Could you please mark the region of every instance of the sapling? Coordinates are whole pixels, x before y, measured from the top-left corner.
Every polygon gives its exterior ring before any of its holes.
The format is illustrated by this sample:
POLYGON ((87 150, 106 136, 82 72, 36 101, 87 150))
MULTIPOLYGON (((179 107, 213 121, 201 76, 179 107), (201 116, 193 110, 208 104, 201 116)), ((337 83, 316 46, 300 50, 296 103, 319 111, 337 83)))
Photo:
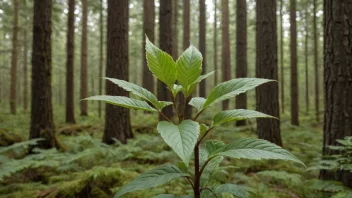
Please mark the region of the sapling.
POLYGON ((168 182, 177 178, 183 178, 187 180, 193 190, 193 195, 180 196, 163 194, 155 197, 161 198, 174 197, 221 197, 223 193, 229 193, 241 198, 248 197, 254 190, 248 187, 232 184, 213 185, 209 183, 213 170, 220 164, 224 157, 228 157, 236 159, 263 160, 271 159, 288 160, 304 165, 302 161, 286 150, 265 140, 250 138, 240 138, 229 144, 216 140, 204 140, 214 128, 224 123, 252 118, 266 118, 277 119, 269 115, 251 110, 237 109, 218 112, 214 115, 210 126, 198 122, 197 118, 209 107, 224 100, 229 99, 265 83, 273 83, 273 80, 254 78, 238 78, 217 85, 209 94, 207 98, 197 97, 192 98, 192 94, 200 82, 215 72, 210 72, 202 76, 202 54, 192 45, 182 53, 180 57, 175 62, 171 56, 158 48, 146 38, 146 57, 149 69, 157 79, 164 83, 172 95, 173 101, 159 101, 154 94, 142 87, 126 81, 112 78, 104 78, 140 98, 134 99, 123 96, 109 96, 103 95, 90 97, 86 100, 99 100, 110 104, 133 109, 153 112, 157 112, 163 116, 165 121, 158 122, 157 130, 166 143, 172 148, 182 161, 176 165, 167 164, 143 173, 118 191, 114 197, 118 198, 130 192, 151 188, 168 182), (195 108, 197 112, 193 119, 184 119, 186 104, 177 104, 177 98, 178 93, 188 100, 188 104, 195 108), (171 118, 164 115, 161 109, 172 104, 179 118, 177 123, 171 118))

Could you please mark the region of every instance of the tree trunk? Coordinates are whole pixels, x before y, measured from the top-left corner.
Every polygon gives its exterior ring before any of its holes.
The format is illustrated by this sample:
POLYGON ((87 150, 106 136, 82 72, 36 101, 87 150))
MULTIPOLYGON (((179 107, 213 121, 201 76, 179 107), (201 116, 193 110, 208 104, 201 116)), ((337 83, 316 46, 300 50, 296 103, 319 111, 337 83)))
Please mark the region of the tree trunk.
POLYGON ((143 20, 144 18, 143 25, 143 39, 142 37, 143 43, 143 47, 142 45, 143 53, 143 87, 153 93, 155 92, 154 85, 154 78, 148 67, 145 54, 146 54, 145 49, 146 40, 145 36, 147 36, 151 42, 155 42, 155 4, 154 0, 144 0, 144 15, 143 20))
MULTIPOLYGON (((205 0, 199 0, 199 7, 200 11, 199 20, 199 49, 202 54, 203 58, 202 65, 202 74, 205 74, 206 72, 206 7, 205 0)), ((204 79, 204 80, 200 82, 199 91, 199 96, 202 97, 206 97, 206 79, 204 79)))
POLYGON ((291 104, 291 124, 294 125, 299 125, 299 114, 298 93, 298 83, 297 62, 297 38, 296 17, 296 0, 290 0, 290 33, 291 47, 290 45, 291 53, 291 104))
MULTIPOLYGON (((23 70, 24 74, 23 87, 23 94, 24 110, 27 111, 28 107, 28 54, 28 46, 27 31, 28 30, 24 29, 24 39, 23 44, 24 42, 23 60, 23 70)), ((0 96, 1 98, 1 94, 0 96)))
POLYGON ((67 51, 66 74, 66 123, 75 123, 74 108, 75 101, 74 100, 74 27, 75 29, 74 24, 75 19, 74 15, 75 7, 75 0, 69 0, 68 3, 69 8, 68 15, 67 36, 67 43, 66 47, 67 51))
POLYGON ((214 24, 213 31, 214 29, 213 42, 213 47, 214 59, 213 57, 214 63, 214 72, 215 70, 214 77, 214 86, 217 85, 218 81, 218 60, 217 43, 217 0, 214 0, 214 24))
MULTIPOLYGON (((277 80, 278 78, 277 53, 277 41, 276 0, 256 0, 257 4, 256 13, 257 17, 256 28, 256 52, 257 56, 256 63, 256 77, 277 80)), ((259 86, 256 90, 256 95, 257 111, 259 111, 279 118, 279 106, 278 83, 270 83, 259 86)), ((267 140, 280 146, 282 146, 282 142, 280 132, 280 122, 276 119, 257 119, 257 129, 259 138, 267 140)))
MULTIPOLYGON (((172 54, 172 46, 173 42, 172 29, 172 16, 172 0, 163 0, 161 1, 160 2, 159 18, 160 26, 159 35, 160 49, 170 54, 172 54)), ((172 97, 171 94, 167 88, 165 84, 158 80, 157 87, 157 95, 159 100, 164 101, 172 101, 172 97)), ((171 106, 167 106, 169 107, 165 107, 162 111, 167 117, 172 117, 173 115, 173 110, 171 106)), ((159 120, 164 120, 164 118, 163 117, 159 115, 159 120)))
MULTIPOLYGON (((100 33, 100 40, 99 57, 99 91, 99 95, 102 95, 102 79, 101 79, 103 75, 103 37, 104 39, 103 30, 104 26, 103 21, 103 0, 100 0, 99 20, 100 25, 99 29, 100 33)), ((101 101, 99 101, 98 106, 98 114, 100 118, 101 116, 101 101)))
MULTIPOLYGON (((324 81, 325 101, 324 132, 324 136, 323 155, 327 155, 336 154, 336 151, 328 149, 328 146, 335 145, 340 145, 335 141, 338 139, 342 139, 347 136, 352 136, 352 86, 351 82, 352 74, 352 50, 351 46, 352 32, 352 3, 348 0, 342 0, 338 1, 334 0, 326 0, 324 3, 324 46, 324 81)), ((333 173, 325 171, 320 171, 320 178, 330 180, 332 179, 341 181, 347 186, 351 188, 352 186, 352 173, 347 171, 338 171, 337 173, 333 173)))
POLYGON ((308 41, 309 37, 308 36, 308 14, 309 16, 308 10, 308 6, 310 5, 306 5, 305 12, 305 48, 304 46, 305 52, 304 51, 305 61, 305 85, 306 89, 305 90, 306 108, 306 112, 308 115, 309 111, 309 88, 308 71, 308 41))
MULTIPOLYGON (((236 78, 242 78, 247 77, 247 13, 246 0, 237 0, 236 23, 236 43, 237 41, 236 50, 236 78)), ((236 97, 236 109, 247 109, 247 97, 245 93, 241 94, 236 97)), ((241 120, 243 121, 237 121, 236 125, 238 126, 242 126, 246 124, 246 120, 241 120)))
POLYGON ((284 41, 283 20, 283 4, 284 4, 283 0, 280 0, 280 38, 280 79, 281 97, 281 110, 283 114, 285 110, 285 101, 284 77, 284 41))
POLYGON ((11 65, 11 77, 10 96, 10 110, 11 114, 16 114, 16 94, 17 68, 18 48, 18 43, 17 39, 18 31, 18 10, 19 4, 18 0, 13 0, 14 12, 13 23, 13 27, 12 46, 11 65))
POLYGON ((320 121, 319 110, 319 77, 318 58, 318 34, 319 34, 317 30, 317 19, 316 15, 317 13, 316 9, 317 5, 316 4, 316 0, 313 0, 313 14, 314 12, 313 19, 313 25, 314 43, 314 67, 315 85, 315 105, 316 121, 318 122, 320 121))
MULTIPOLYGON (((128 67, 129 63, 128 54, 128 28, 129 6, 129 0, 108 0, 107 48, 107 59, 106 76, 108 77, 120 79, 128 81, 128 67)), ((131 129, 129 109, 124 108, 107 104, 106 103, 105 116, 105 125, 103 138, 103 142, 109 144, 114 143, 113 137, 115 138, 123 143, 127 143, 127 139, 133 137, 131 129)), ((108 81, 106 83, 106 94, 111 95, 128 96, 128 92, 108 81)))
MULTIPOLYGON (((183 0, 183 49, 186 50, 190 45, 190 1, 188 0, 183 0)), ((192 115, 192 107, 189 105, 187 105, 184 114, 184 118, 187 119, 191 119, 192 115)), ((180 101, 180 104, 184 104, 182 103, 186 100, 187 104, 188 99, 184 99, 184 97, 180 97, 182 98, 182 101, 180 101)))
MULTIPOLYGON (((221 21, 222 29, 222 82, 230 80, 230 71, 231 73, 230 64, 230 50, 229 31, 229 15, 228 0, 221 0, 222 10, 222 17, 221 21)), ((225 100, 222 104, 222 109, 226 111, 229 107, 229 100, 225 100)))
MULTIPOLYGON (((87 25, 88 9, 87 0, 82 0, 82 28, 81 49, 81 75, 80 88, 81 86, 80 93, 80 98, 82 99, 87 98, 87 88, 88 90, 87 79, 88 76, 87 71, 87 25)), ((87 116, 88 114, 87 110, 88 106, 86 100, 84 100, 80 102, 81 116, 87 116)))
POLYGON ((31 101, 31 110, 30 133, 29 139, 44 138, 45 140, 39 142, 39 147, 46 148, 59 147, 55 136, 52 106, 51 72, 52 67, 51 64, 51 36, 52 30, 51 25, 52 1, 48 0, 44 1, 40 0, 34 0, 33 30, 32 69, 31 101))
POLYGON ((178 0, 173 0, 173 12, 172 10, 173 15, 172 24, 173 43, 172 48, 173 46, 172 55, 173 59, 176 61, 178 57, 178 31, 177 27, 178 21, 178 0))

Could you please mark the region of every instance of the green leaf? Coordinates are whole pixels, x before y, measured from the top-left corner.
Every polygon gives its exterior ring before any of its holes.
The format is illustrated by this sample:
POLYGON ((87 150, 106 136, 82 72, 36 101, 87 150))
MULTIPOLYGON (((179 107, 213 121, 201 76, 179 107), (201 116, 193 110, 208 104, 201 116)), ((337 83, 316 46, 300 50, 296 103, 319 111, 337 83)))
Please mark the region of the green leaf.
POLYGON ((179 125, 175 125, 169 122, 163 121, 158 123, 157 129, 166 143, 172 148, 187 166, 188 166, 189 161, 198 138, 200 130, 200 127, 198 123, 190 120, 183 120, 179 125))
POLYGON ((217 156, 209 161, 209 162, 206 166, 201 176, 201 186, 206 186, 209 182, 213 174, 218 167, 221 162, 223 161, 223 157, 221 156, 217 156))
POLYGON ((268 141, 260 139, 246 138, 241 138, 230 144, 226 145, 222 148, 218 150, 216 155, 220 155, 238 159, 243 159, 258 160, 269 159, 286 160, 296 162, 305 166, 303 162, 286 150, 268 141))
POLYGON ((113 96, 103 95, 99 95, 97 96, 93 96, 83 99, 86 100, 92 100, 103 101, 110 104, 127 108, 130 108, 138 110, 152 111, 153 112, 157 111, 157 110, 151 107, 147 102, 139 100, 133 99, 127 97, 121 96, 113 96))
POLYGON ((174 97, 176 97, 177 94, 181 91, 183 87, 180 85, 174 84, 171 91, 174 97))
POLYGON ((223 184, 219 186, 215 189, 216 194, 217 193, 221 193, 219 194, 225 193, 229 193, 237 197, 242 198, 248 198, 251 192, 255 194, 255 190, 251 188, 244 186, 233 184, 223 184))
POLYGON ((159 80, 163 82, 170 88, 172 88, 174 83, 175 83, 177 76, 176 64, 171 56, 165 52, 164 52, 160 49, 150 42, 148 38, 146 38, 146 57, 149 69, 159 80))
POLYGON ((193 196, 189 195, 182 196, 169 194, 162 194, 160 195, 151 197, 154 198, 193 198, 193 196))
POLYGON ((205 98, 199 97, 196 97, 192 98, 190 102, 188 104, 196 108, 198 111, 199 113, 203 108, 203 106, 206 100, 205 98))
POLYGON ((227 122, 234 121, 242 120, 246 119, 255 118, 275 118, 275 117, 259 112, 251 110, 240 109, 236 109, 234 110, 229 110, 220 112, 215 115, 212 122, 213 126, 216 126, 227 122))
POLYGON ((165 101, 158 101, 160 105, 160 109, 159 110, 163 109, 165 107, 173 104, 173 102, 165 101))
POLYGON ((127 193, 135 191, 142 190, 158 186, 166 183, 176 178, 189 176, 190 175, 184 173, 179 169, 175 166, 171 165, 162 165, 162 166, 146 172, 140 175, 132 181, 123 187, 115 194, 114 198, 118 198, 127 193))
POLYGON ((215 71, 211 71, 213 72, 210 72, 206 74, 200 76, 190 85, 188 93, 188 96, 192 94, 198 83, 199 83, 203 80, 210 76, 211 75, 215 73, 215 71))
POLYGON ((200 127, 200 134, 204 134, 209 128, 210 127, 204 124, 201 124, 200 127))
POLYGON ((194 82, 200 77, 202 70, 202 62, 203 58, 201 53, 200 53, 198 49, 192 45, 184 51, 176 62, 176 66, 178 74, 177 77, 177 81, 182 85, 185 96, 187 97, 192 93, 189 93, 189 86, 194 82))
POLYGON ((220 149, 224 147, 225 146, 224 142, 216 140, 210 140, 206 141, 205 145, 206 149, 210 156, 211 156, 215 153, 220 149))
POLYGON ((264 79, 256 78, 237 78, 239 79, 235 79, 228 81, 224 82, 216 86, 211 92, 207 98, 205 103, 204 104, 203 109, 204 109, 212 105, 221 101, 226 100, 240 94, 252 89, 262 84, 273 81, 273 80, 264 79))

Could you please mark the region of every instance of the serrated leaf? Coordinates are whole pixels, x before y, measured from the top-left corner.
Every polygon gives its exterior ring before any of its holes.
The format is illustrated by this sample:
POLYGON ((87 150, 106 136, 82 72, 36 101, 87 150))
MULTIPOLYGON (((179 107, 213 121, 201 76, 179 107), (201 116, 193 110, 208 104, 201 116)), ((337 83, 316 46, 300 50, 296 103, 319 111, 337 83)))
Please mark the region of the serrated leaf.
POLYGON ((97 96, 93 96, 83 99, 86 100, 92 100, 103 101, 110 104, 127 108, 131 108, 132 109, 149 111, 153 112, 157 111, 157 110, 150 106, 147 102, 139 100, 133 99, 127 97, 121 96, 113 96, 103 95, 99 95, 97 96))
POLYGON ((204 104, 203 109, 204 109, 212 105, 221 101, 226 100, 252 89, 262 84, 273 81, 273 80, 264 79, 256 78, 239 78, 224 82, 218 85, 211 91, 204 104))
POLYGON ((185 96, 188 97, 190 93, 189 92, 189 86, 194 82, 200 77, 202 70, 202 62, 203 58, 202 55, 198 49, 191 45, 191 46, 184 51, 176 62, 176 66, 178 74, 177 77, 177 81, 182 85, 185 96))
POLYGON ((203 166, 204 163, 208 160, 209 154, 206 149, 201 147, 199 150, 199 157, 200 167, 203 166))
POLYGON ((267 159, 286 160, 296 162, 305 166, 303 162, 286 150, 268 141, 260 139, 248 138, 240 138, 230 144, 226 145, 221 149, 218 150, 216 155, 225 156, 238 159, 261 160, 267 159))
POLYGON ((201 124, 200 127, 200 134, 204 134, 209 128, 210 127, 204 124, 201 124))
POLYGON ((198 123, 190 120, 183 120, 179 125, 175 125, 169 122, 163 121, 158 123, 157 129, 166 143, 172 148, 187 166, 188 166, 189 161, 198 138, 200 130, 200 127, 198 123))
POLYGON ((183 161, 179 161, 179 163, 178 161, 176 165, 182 172, 187 173, 188 173, 188 167, 187 166, 183 161))
POLYGON ((166 183, 176 178, 189 176, 190 175, 184 173, 179 169, 175 166, 171 165, 164 165, 159 167, 152 170, 146 172, 140 175, 132 181, 123 187, 115 194, 114 198, 118 198, 127 193, 135 191, 142 190, 158 186, 166 183))
POLYGON ((205 102, 206 100, 205 98, 199 97, 196 97, 192 98, 190 102, 188 104, 194 107, 198 110, 198 112, 202 110, 205 102))
POLYGON ((224 142, 216 140, 208 140, 207 142, 206 140, 205 147, 210 156, 217 152, 217 151, 225 146, 224 142))
POLYGON ((208 164, 206 166, 201 176, 201 186, 206 186, 209 182, 216 169, 218 168, 219 164, 223 161, 223 157, 221 156, 217 156, 210 160, 208 164))
POLYGON ((159 110, 163 109, 165 107, 173 104, 173 102, 165 101, 158 101, 160 105, 160 109, 159 110))
POLYGON ((210 72, 206 74, 200 76, 189 86, 189 90, 187 96, 191 95, 196 87, 198 83, 199 83, 203 80, 215 73, 215 71, 211 71, 213 72, 210 72))
POLYGON ((160 49, 150 42, 148 38, 146 38, 146 46, 145 44, 146 52, 146 57, 149 69, 159 80, 163 82, 170 88, 172 88, 174 83, 175 83, 177 76, 176 64, 175 63, 172 57, 168 54, 160 49))
POLYGON ((228 122, 233 121, 243 120, 253 118, 275 118, 275 117, 259 112, 251 110, 241 109, 237 109, 233 110, 229 110, 220 112, 216 114, 213 118, 212 125, 215 126, 228 122))
POLYGON ((219 186, 218 186, 215 191, 217 193, 221 193, 219 194, 225 193, 229 193, 237 197, 242 198, 248 198, 251 192, 255 194, 255 190, 251 188, 244 186, 233 184, 223 184, 219 186))

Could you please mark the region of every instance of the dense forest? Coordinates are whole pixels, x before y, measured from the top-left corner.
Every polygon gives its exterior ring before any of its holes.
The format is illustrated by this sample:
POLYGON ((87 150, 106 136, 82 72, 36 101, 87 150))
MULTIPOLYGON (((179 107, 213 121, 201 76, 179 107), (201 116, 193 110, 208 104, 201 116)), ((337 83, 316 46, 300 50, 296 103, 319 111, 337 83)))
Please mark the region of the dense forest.
POLYGON ((147 197, 164 198, 199 197, 280 198, 352 198, 352 0, 0 0, 0 197, 12 198, 127 197, 134 198, 147 197))

